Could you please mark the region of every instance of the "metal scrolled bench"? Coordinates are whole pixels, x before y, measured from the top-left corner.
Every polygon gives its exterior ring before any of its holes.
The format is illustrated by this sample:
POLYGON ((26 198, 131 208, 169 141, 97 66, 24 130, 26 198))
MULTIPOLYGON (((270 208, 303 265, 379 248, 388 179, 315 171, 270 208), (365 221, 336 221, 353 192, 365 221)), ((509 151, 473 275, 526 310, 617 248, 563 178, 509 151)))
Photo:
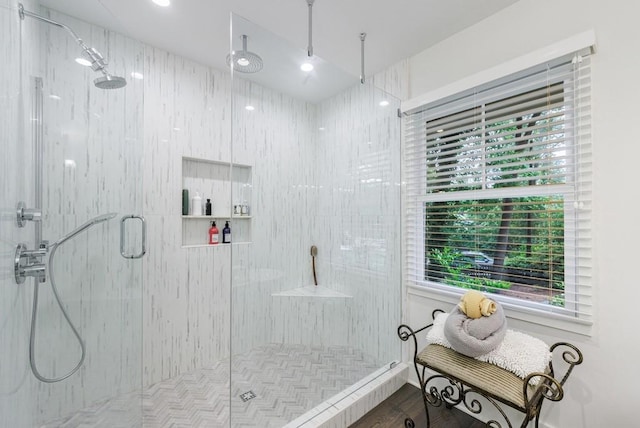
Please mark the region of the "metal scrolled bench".
MULTIPOLYGON (((474 394, 479 395, 495 407, 504 419, 508 428, 513 426, 502 405, 506 405, 523 413, 524 417, 520 427, 524 428, 533 419, 537 428, 544 399, 559 401, 564 397, 563 387, 575 366, 581 364, 583 360, 582 352, 572 344, 561 342, 553 344, 550 349, 554 356, 560 354, 566 366, 566 371, 561 378, 556 377, 552 358, 545 373, 532 373, 523 379, 512 373, 493 364, 477 360, 463 355, 451 349, 431 343, 419 351, 416 335, 433 326, 432 322, 416 331, 404 324, 398 326, 398 335, 403 342, 413 338, 414 365, 421 389, 426 415, 427 427, 430 427, 429 405, 437 407, 444 404, 448 409, 462 403, 470 413, 478 414, 482 413, 482 404, 474 394), (539 378, 536 385, 529 384, 533 378, 539 378), (427 373, 427 369, 437 373, 432 375, 427 373), (446 380, 445 384, 437 380, 446 380)), ((490 420, 485 425, 496 428, 502 428, 501 422, 490 420)), ((409 417, 405 422, 405 428, 411 428, 416 425, 409 417)), ((445 312, 437 308, 432 314, 434 321, 437 313, 445 312)))

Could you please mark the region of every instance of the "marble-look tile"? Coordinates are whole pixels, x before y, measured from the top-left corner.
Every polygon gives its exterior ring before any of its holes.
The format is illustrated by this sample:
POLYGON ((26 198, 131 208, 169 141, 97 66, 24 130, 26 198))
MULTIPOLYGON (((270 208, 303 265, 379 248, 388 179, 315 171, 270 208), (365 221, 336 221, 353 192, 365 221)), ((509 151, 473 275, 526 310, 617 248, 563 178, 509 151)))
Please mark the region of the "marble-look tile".
POLYGON ((152 216, 148 219, 151 228, 162 232, 151 236, 149 244, 151 249, 148 256, 144 282, 145 294, 144 339, 145 384, 148 385, 229 356, 231 246, 223 246, 196 248, 181 248, 180 224, 182 219, 178 216, 152 216))
POLYGON ((399 100, 405 100, 409 98, 409 59, 405 59, 372 76, 371 80, 374 87, 378 88, 388 94, 399 100))
MULTIPOLYGON (((77 44, 64 30, 32 20, 24 20, 25 24, 38 24, 41 37, 35 47, 38 56, 43 59, 35 74, 43 78, 43 132, 44 160, 43 237, 52 243, 95 216, 112 212, 118 217, 91 228, 59 247, 55 254, 54 273, 62 301, 86 346, 86 358, 80 371, 64 382, 49 384, 37 382, 30 373, 27 378, 32 385, 33 402, 37 407, 36 420, 44 420, 95 401, 137 388, 141 385, 142 327, 142 261, 124 259, 120 254, 119 218, 126 214, 141 214, 142 207, 142 86, 134 81, 119 91, 104 91, 92 85, 97 74, 73 62, 79 51, 77 44)), ((39 287, 36 360, 41 373, 47 377, 58 376, 74 367, 80 356, 80 347, 55 302, 49 280, 39 287)), ((111 73, 127 76, 142 64, 142 45, 136 41, 53 11, 38 8, 32 10, 74 28, 87 44, 95 47, 106 56, 111 73)))
MULTIPOLYGON (((204 199, 212 198, 214 215, 228 217, 230 213, 230 188, 229 179, 230 145, 230 78, 224 73, 147 45, 145 49, 144 180, 144 214, 150 218, 150 255, 145 259, 144 340, 144 384, 148 385, 200 367, 205 364, 228 357, 230 350, 231 264, 231 248, 222 246, 195 248, 181 248, 186 245, 207 244, 209 224, 207 219, 182 219, 182 188, 189 188, 191 198, 198 190, 204 199), (218 163, 198 162, 195 158, 218 163)), ((223 223, 217 226, 222 230, 223 223)))
MULTIPOLYGON (((145 141, 144 148, 145 170, 144 183, 146 191, 144 210, 146 214, 181 214, 182 166, 182 156, 226 163, 230 162, 231 123, 228 118, 230 106, 230 79, 227 74, 184 59, 156 48, 146 46, 145 51, 145 110, 144 119, 145 141)), ((190 189, 192 195, 197 189, 190 189)), ((213 192, 210 197, 217 198, 213 192)))
MULTIPOLYGON (((24 23, 19 18, 16 1, 2 0, 0 4, 0 26, 2 33, 0 40, 0 114, 2 118, 0 129, 0 213, 0 347, 2 354, 0 358, 0 426, 32 426, 37 419, 37 405, 33 399, 35 382, 31 375, 27 358, 30 320, 34 285, 31 280, 19 286, 14 279, 14 258, 17 243, 25 243, 33 249, 34 227, 17 228, 15 210, 18 201, 24 201, 32 206, 34 198, 33 178, 34 174, 32 105, 27 102, 34 94, 34 80, 29 77, 38 75, 39 57, 37 50, 40 35, 38 26, 33 23, 24 23)), ((23 4, 31 9, 36 1, 28 0, 23 4)))

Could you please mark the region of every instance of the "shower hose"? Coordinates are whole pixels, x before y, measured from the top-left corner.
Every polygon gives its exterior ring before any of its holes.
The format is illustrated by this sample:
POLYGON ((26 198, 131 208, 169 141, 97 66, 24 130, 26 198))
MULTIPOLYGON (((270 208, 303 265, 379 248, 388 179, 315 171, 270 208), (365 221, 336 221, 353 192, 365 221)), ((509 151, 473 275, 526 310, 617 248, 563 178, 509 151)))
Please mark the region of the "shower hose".
POLYGON ((75 367, 67 373, 57 378, 48 378, 44 376, 38 371, 35 359, 35 333, 37 314, 39 288, 39 283, 35 281, 29 343, 29 360, 31 369, 35 377, 39 380, 46 383, 52 383, 59 382, 66 379, 78 371, 84 362, 86 354, 86 350, 84 342, 77 329, 71 320, 61 301, 57 288, 54 273, 53 266, 55 254, 58 248, 65 242, 71 239, 83 231, 97 224, 115 217, 116 213, 110 213, 93 218, 53 244, 49 247, 50 253, 48 263, 49 278, 52 290, 57 303, 67 323, 70 327, 76 338, 81 348, 81 356, 79 361, 75 367))

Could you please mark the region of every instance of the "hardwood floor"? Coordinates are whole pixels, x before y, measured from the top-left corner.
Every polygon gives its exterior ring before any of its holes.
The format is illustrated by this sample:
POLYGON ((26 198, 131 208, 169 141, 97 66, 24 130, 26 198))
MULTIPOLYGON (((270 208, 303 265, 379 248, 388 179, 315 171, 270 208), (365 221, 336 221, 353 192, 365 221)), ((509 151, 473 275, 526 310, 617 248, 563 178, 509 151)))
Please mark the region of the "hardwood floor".
MULTIPOLYGON (((416 428, 426 428, 426 416, 420 390, 411 384, 406 384, 395 393, 349 427, 352 428, 405 428, 405 418, 412 418, 416 428)), ((486 427, 483 423, 456 409, 448 409, 444 406, 429 408, 430 412, 431 428, 477 428, 486 427)))

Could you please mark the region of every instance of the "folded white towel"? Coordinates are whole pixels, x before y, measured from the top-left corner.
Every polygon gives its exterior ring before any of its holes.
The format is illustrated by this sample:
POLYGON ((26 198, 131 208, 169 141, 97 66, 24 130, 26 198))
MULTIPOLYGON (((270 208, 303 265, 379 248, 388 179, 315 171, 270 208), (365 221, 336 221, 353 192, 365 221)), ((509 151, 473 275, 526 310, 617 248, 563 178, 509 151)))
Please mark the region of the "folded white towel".
MULTIPOLYGON (((495 349, 474 359, 490 363, 509 371, 524 379, 529 374, 535 372, 545 372, 552 357, 549 346, 541 340, 523 333, 508 329, 500 345, 495 349)), ((427 342, 447 347, 452 348, 444 334, 444 325, 449 313, 439 313, 434 320, 434 324, 427 334, 427 342)), ((531 383, 536 384, 540 378, 534 378, 531 383)))

